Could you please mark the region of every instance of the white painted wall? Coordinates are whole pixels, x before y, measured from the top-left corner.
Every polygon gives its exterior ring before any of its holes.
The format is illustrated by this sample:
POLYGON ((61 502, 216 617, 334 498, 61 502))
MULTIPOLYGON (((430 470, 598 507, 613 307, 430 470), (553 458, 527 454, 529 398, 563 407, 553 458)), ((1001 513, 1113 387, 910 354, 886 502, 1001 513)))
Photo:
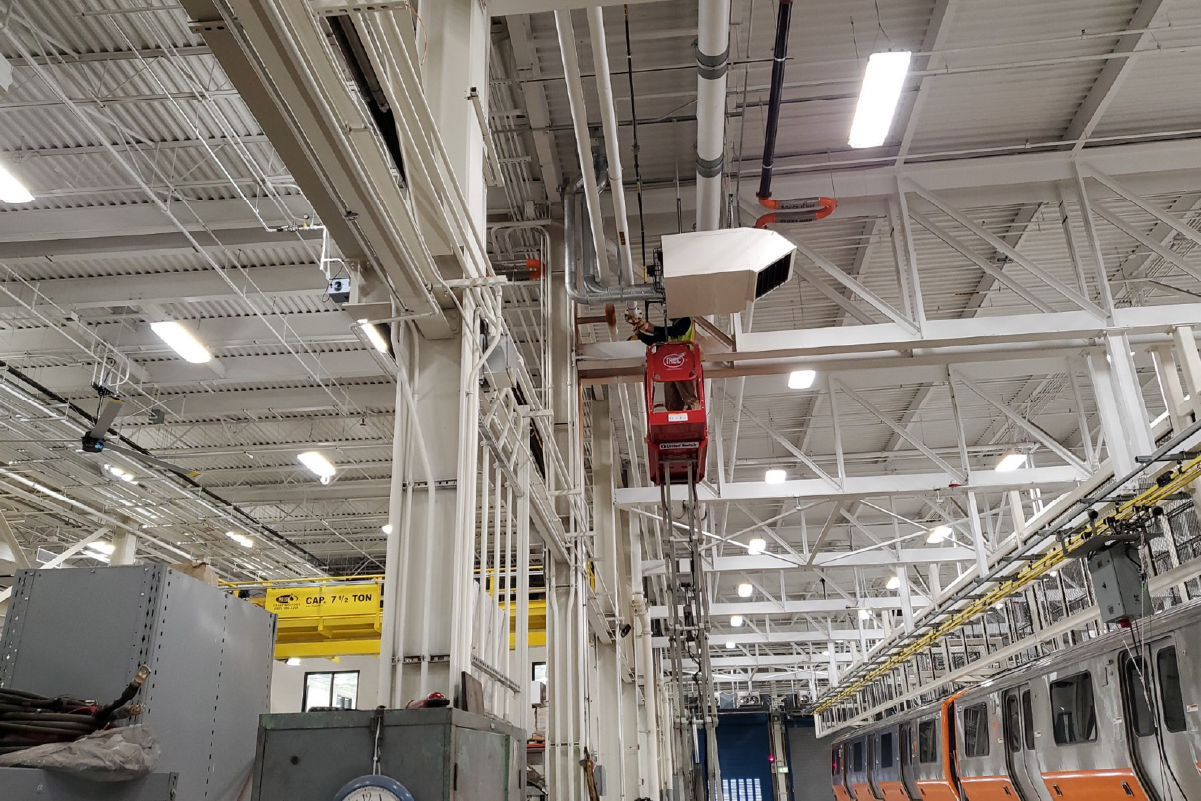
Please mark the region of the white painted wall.
POLYGON ((303 700, 305 674, 312 672, 344 671, 359 670, 357 709, 373 709, 376 705, 379 658, 375 656, 343 656, 337 662, 323 658, 301 659, 299 665, 292 666, 278 660, 273 663, 271 686, 270 709, 271 713, 287 713, 300 712, 303 700))

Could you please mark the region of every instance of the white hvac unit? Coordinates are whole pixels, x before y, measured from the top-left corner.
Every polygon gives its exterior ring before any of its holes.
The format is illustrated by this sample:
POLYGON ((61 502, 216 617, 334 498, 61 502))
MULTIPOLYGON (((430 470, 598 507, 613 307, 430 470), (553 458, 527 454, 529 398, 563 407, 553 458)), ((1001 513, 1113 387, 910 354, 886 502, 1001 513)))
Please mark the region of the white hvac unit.
POLYGON ((742 312, 748 304, 788 281, 791 277, 796 248, 789 240, 774 231, 752 227, 666 235, 662 240, 664 286, 668 317, 699 316, 742 312))

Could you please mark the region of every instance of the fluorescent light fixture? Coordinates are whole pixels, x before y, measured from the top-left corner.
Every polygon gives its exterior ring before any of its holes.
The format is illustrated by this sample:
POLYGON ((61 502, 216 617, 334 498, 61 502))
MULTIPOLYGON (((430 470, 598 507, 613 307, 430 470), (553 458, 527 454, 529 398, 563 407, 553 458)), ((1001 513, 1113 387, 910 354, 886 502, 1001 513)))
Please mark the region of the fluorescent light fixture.
POLYGON ((786 479, 786 471, 782 469, 770 469, 765 472, 764 480, 767 484, 782 484, 786 479))
POLYGON ((1004 456, 997 464, 995 468, 996 472, 1012 472, 1025 465, 1027 460, 1027 455, 1018 453, 1011 453, 1004 456))
POLYGON ((867 620, 871 618, 872 614, 870 610, 866 609, 859 609, 858 615, 861 620, 867 620))
POLYGON ((816 371, 812 370, 798 370, 790 373, 788 380, 788 388, 797 390, 808 389, 813 386, 816 376, 816 371))
POLYGON ((388 344, 378 328, 364 319, 357 320, 366 337, 377 350, 382 353, 388 353, 388 344))
POLYGON ((765 539, 760 538, 752 538, 748 544, 748 555, 759 555, 765 552, 766 544, 765 539))
POLYGON ((107 463, 102 465, 104 470, 114 477, 126 482, 136 484, 136 477, 132 474, 118 466, 107 463))
POLYGON ((736 648, 736 643, 727 641, 725 644, 725 648, 728 650, 732 650, 736 648))
POLYGON ((1047 575, 1053 578, 1057 576, 1058 575, 1058 571, 1057 569, 1053 569, 1049 571, 1048 571, 1047 575))
POLYGON ((296 657, 292 657, 285 660, 285 664, 289 666, 298 666, 301 664, 301 660, 296 657))
POLYGON ((995 604, 993 608, 998 611, 1004 611, 1004 600, 1000 600, 995 604))
POLYGON ((899 575, 892 575, 888 580, 886 584, 886 588, 890 590, 894 590, 899 589, 900 585, 900 579, 899 575))
POLYGON ((27 188, 4 166, 0 164, 0 201, 16 204, 32 202, 34 198, 27 188))
POLYGON ((738 596, 742 598, 748 598, 752 596, 753 592, 753 586, 749 583, 740 583, 737 588, 738 596))
POLYGON ((911 52, 903 51, 874 53, 869 58, 848 141, 849 146, 853 148, 877 147, 883 144, 891 127, 896 108, 910 66, 911 52))
POLYGON ((393 528, 390 523, 382 526, 381 531, 386 535, 391 535, 393 528))
POLYGON ((177 321, 163 321, 150 323, 152 331, 182 358, 190 363, 197 364, 207 363, 212 360, 212 355, 204 345, 196 338, 194 334, 177 321))
POLYGON ((336 468, 321 452, 311 451, 300 453, 297 458, 299 462, 319 477, 327 480, 333 477, 336 472, 336 468))
POLYGON ((742 627, 744 623, 744 619, 742 615, 735 614, 730 616, 729 622, 732 627, 742 627))
POLYGON ((254 543, 253 539, 243 533, 232 531, 228 531, 225 535, 240 545, 247 548, 253 547, 254 543))
POLYGON ((927 542, 931 544, 942 542, 948 538, 952 532, 951 526, 945 525, 940 525, 933 528, 928 531, 927 542))
POLYGON ((111 555, 115 550, 115 546, 112 542, 104 540, 98 540, 88 544, 85 548, 93 550, 106 555, 111 555))

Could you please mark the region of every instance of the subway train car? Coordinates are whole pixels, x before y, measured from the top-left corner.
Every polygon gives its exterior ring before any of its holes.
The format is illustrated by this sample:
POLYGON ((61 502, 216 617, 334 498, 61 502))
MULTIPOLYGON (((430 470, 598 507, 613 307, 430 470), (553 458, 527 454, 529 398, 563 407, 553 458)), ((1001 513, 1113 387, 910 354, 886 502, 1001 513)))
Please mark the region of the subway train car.
POLYGON ((1201 606, 1200 602, 1180 606, 996 677, 931 706, 908 711, 859 728, 836 739, 832 747, 832 786, 838 801, 1201 801, 1201 606))

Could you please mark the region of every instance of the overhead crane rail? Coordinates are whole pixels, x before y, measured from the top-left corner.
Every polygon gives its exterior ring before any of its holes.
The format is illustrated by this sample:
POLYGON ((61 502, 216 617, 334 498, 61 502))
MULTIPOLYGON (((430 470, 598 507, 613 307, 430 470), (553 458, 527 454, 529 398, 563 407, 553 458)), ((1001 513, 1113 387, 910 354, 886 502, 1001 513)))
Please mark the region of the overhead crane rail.
POLYGON ((1177 451, 1181 446, 1201 430, 1200 420, 1151 454, 1138 459, 1140 466, 1120 478, 1116 477, 1093 494, 1078 501, 1067 520, 1074 520, 1082 510, 1090 512, 1088 521, 1072 527, 1068 524, 1053 528, 1050 520, 1031 540, 1027 548, 1002 560, 990 573, 960 591, 947 602, 947 607, 922 627, 931 629, 900 648, 859 668, 848 681, 819 698, 813 709, 816 714, 826 713, 944 638, 1070 559, 1082 546, 1119 533, 1119 529, 1145 515, 1153 515, 1157 506, 1201 477, 1201 453, 1177 451), (1120 497, 1118 491, 1154 466, 1165 462, 1177 462, 1157 476, 1154 485, 1131 497, 1120 497), (1055 538, 1049 549, 1037 556, 1031 553, 1051 536, 1055 538), (1094 507, 1109 502, 1114 505, 1104 514, 1095 511, 1094 507), (1011 575, 1001 575, 1017 563, 1026 564, 1011 575), (981 587, 996 581, 995 589, 979 594, 981 587), (967 599, 967 606, 951 608, 967 599))

